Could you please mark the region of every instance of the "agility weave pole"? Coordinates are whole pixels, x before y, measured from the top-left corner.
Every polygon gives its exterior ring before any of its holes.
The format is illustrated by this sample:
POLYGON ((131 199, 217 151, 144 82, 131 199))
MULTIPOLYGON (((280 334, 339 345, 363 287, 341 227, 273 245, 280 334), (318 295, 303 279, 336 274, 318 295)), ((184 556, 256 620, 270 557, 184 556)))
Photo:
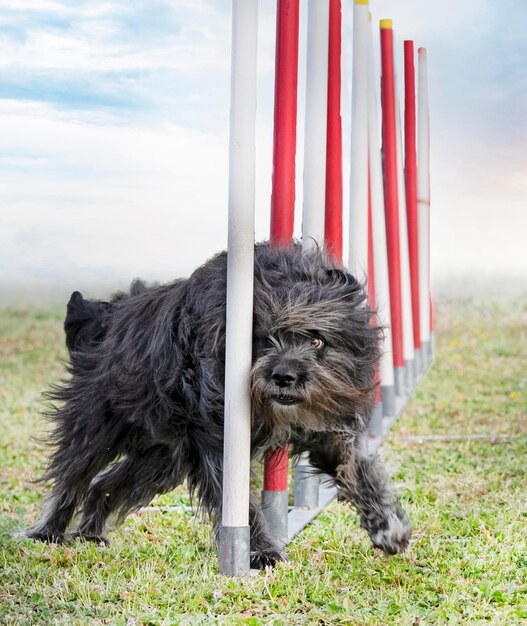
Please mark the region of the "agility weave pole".
MULTIPOLYGON (((373 454, 431 363, 431 311, 429 265, 429 121, 425 49, 419 49, 417 172, 415 176, 415 77, 412 86, 413 42, 405 42, 405 151, 403 156, 403 130, 397 107, 392 20, 380 20, 382 80, 382 151, 377 133, 378 113, 373 57, 373 40, 368 0, 355 0, 353 11, 353 48, 349 268, 359 278, 370 278, 370 296, 378 310, 377 322, 386 328, 379 371, 380 393, 369 431, 368 450, 373 454)), ((220 531, 220 572, 237 576, 249 574, 249 528, 248 523, 250 420, 249 376, 252 303, 252 247, 254 243, 254 160, 257 0, 233 0, 229 206, 229 248, 225 409, 224 488, 222 523, 220 531), (229 465, 236 450, 236 467, 229 465)), ((305 250, 316 244, 324 246, 338 264, 342 262, 342 143, 340 97, 341 0, 310 0, 308 7, 307 68, 302 245, 305 250)), ((292 241, 294 222, 299 12, 299 0, 277 0, 277 16, 272 196, 271 203, 271 245, 286 245, 292 241)), ((305 458, 301 458, 295 470, 295 506, 288 507, 288 463, 286 447, 265 458, 263 508, 273 536, 285 545, 336 496, 336 489, 314 477, 305 458)))
POLYGON ((251 420, 250 373, 252 358, 252 330, 254 254, 255 154, 256 91, 257 16, 258 5, 257 0, 233 0, 232 34, 231 105, 229 161, 229 211, 227 289, 224 456, 222 519, 219 539, 220 573, 230 576, 241 576, 250 574, 249 490, 250 472, 251 420))

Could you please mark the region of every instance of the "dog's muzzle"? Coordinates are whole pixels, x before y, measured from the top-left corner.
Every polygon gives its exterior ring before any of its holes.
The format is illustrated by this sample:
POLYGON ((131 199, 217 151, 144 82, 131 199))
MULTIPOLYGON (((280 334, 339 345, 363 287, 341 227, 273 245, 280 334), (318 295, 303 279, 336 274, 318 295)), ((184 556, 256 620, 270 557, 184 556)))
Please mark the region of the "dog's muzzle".
POLYGON ((294 393, 295 386, 298 381, 298 375, 291 367, 287 367, 283 365, 278 365, 273 369, 271 377, 274 389, 277 391, 272 397, 273 401, 283 406, 292 406, 301 403, 302 399, 294 393))
POLYGON ((292 396, 274 395, 271 399, 276 403, 283 406, 293 406, 301 403, 302 401, 300 398, 292 396))

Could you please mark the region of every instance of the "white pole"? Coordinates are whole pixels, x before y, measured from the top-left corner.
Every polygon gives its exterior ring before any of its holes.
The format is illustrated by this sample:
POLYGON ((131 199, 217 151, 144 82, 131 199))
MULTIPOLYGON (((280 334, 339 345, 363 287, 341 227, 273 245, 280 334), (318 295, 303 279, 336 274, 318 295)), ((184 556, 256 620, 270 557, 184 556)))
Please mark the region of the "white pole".
MULTIPOLYGON (((305 134, 304 141, 302 246, 303 250, 312 249, 317 243, 321 248, 324 244, 325 216, 326 171, 327 113, 329 20, 329 0, 309 0, 308 10, 305 134)), ((309 467, 308 455, 304 452, 295 468, 295 506, 313 508, 318 505, 319 477, 309 467)))
POLYGON ((368 0, 355 0, 353 15, 353 53, 352 76, 351 146, 350 177, 349 260, 348 264, 350 270, 359 280, 367 275, 368 259, 368 29, 368 0))
POLYGON ((415 377, 415 353, 413 331, 413 322, 409 254, 408 232, 406 202, 406 193, 405 186, 402 129, 400 107, 400 100, 396 91, 397 164, 398 188, 399 217, 401 286, 402 321, 403 325, 403 352, 405 363, 406 389, 408 394, 413 390, 415 377))
POLYGON ((329 0, 309 0, 308 9, 307 58, 306 89, 305 137, 304 150, 302 248, 309 249, 316 243, 323 247, 324 237, 326 163, 327 101, 329 8, 329 0))
POLYGON ((429 362, 431 353, 430 334, 430 195, 430 141, 427 64, 426 49, 419 47, 418 54, 418 114, 417 157, 418 161, 417 172, 418 218, 419 248, 420 333, 422 345, 422 352, 425 363, 429 362))
POLYGON ((378 101, 376 95, 376 84, 374 66, 373 37, 371 21, 368 36, 368 108, 369 112, 368 123, 369 154, 373 236, 374 250, 374 274, 378 322, 384 330, 384 335, 380 365, 381 399, 383 406, 383 414, 388 417, 394 417, 396 413, 393 359, 393 352, 391 328, 390 297, 384 202, 383 169, 379 135, 378 110, 378 101))
POLYGON ((229 154, 229 205, 226 340, 224 454, 222 525, 220 532, 220 571, 227 575, 247 575, 249 571, 249 492, 251 424, 250 374, 252 355, 252 331, 254 247, 255 161, 256 78, 257 28, 258 0, 233 0, 230 137, 229 154))

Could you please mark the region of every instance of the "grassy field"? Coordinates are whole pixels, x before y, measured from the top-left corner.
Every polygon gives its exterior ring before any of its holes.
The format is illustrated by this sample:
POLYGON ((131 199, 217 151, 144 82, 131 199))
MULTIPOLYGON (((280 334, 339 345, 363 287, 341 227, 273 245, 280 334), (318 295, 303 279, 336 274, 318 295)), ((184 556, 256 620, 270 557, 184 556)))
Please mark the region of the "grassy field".
MULTIPOLYGON (((248 580, 231 580, 220 577, 210 527, 186 512, 159 512, 130 516, 120 528, 111 533, 112 546, 105 548, 79 542, 62 546, 34 544, 15 535, 36 517, 44 487, 30 483, 43 468, 45 456, 36 439, 44 433, 40 392, 63 375, 62 313, 55 314, 9 310, 0 311, 0 562, 0 625, 105 624, 128 626, 182 624, 326 624, 389 625, 492 624, 501 626, 527 623, 527 489, 525 468, 527 453, 527 299, 506 303, 444 302, 437 309, 437 360, 382 448, 415 528, 411 546, 405 554, 390 558, 373 551, 364 532, 359 529, 355 513, 341 503, 334 503, 288 547, 289 561, 248 580), (491 435, 484 439, 432 439, 428 435, 491 435)), ((162 504, 187 504, 184 489, 157 500, 162 504)))

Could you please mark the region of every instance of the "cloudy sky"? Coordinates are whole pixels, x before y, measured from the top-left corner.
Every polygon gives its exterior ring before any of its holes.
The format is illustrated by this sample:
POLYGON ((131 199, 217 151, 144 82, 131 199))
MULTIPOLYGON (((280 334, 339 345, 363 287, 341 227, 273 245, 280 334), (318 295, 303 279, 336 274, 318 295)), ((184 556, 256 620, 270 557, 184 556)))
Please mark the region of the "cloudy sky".
MULTIPOLYGON (((89 0, 0 0, 0 287, 4 293, 62 293, 75 286, 97 296, 97 286, 125 284, 135 276, 161 281, 185 274, 226 245, 226 228, 231 6, 229 0, 89 0)), ((428 49, 432 136, 432 217, 433 274, 438 284, 452 277, 477 279, 495 274, 527 276, 527 173, 525 168, 527 137, 527 39, 524 35, 527 5, 517 0, 427 0, 370 0, 375 25, 382 18, 393 18, 400 76, 403 38, 428 49)), ((275 1, 260 0, 257 153, 257 239, 268 237, 271 161, 275 1)), ((345 138, 345 181, 349 161, 352 0, 344 0, 343 114, 345 138)), ((300 94, 305 80, 305 43, 300 46, 300 94)), ((302 139, 298 139, 297 176, 302 179, 302 139)), ((301 0, 301 41, 305 36, 306 1, 301 0)), ((303 105, 299 99, 299 129, 303 128, 303 105)), ((298 185, 297 202, 300 210, 303 193, 298 185)))

